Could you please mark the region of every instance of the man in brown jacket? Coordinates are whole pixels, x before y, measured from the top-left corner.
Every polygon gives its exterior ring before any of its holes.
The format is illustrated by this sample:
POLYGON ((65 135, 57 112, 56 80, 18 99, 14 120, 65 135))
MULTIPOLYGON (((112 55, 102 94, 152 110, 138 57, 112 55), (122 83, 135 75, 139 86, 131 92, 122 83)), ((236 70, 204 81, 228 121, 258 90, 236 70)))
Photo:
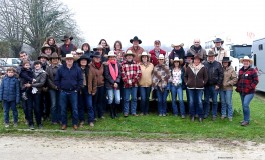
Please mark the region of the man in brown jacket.
POLYGON ((144 49, 138 45, 142 43, 142 40, 140 39, 136 36, 134 38, 130 40, 130 43, 134 44, 133 45, 133 46, 127 49, 126 54, 128 50, 130 50, 134 53, 132 54, 135 54, 134 59, 135 62, 137 63, 141 62, 140 61, 139 55, 143 53, 141 52, 144 52, 144 49))

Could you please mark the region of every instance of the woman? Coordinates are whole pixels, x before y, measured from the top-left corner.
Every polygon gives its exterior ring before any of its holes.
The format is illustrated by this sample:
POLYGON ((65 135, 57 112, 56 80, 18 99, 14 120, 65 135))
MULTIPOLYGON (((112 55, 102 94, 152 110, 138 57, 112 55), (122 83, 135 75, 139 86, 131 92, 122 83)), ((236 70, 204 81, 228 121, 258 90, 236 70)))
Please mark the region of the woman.
MULTIPOLYGON (((184 44, 182 43, 174 43, 176 44, 172 44, 171 46, 173 49, 170 54, 169 57, 169 66, 173 66, 173 61, 175 57, 179 57, 179 59, 184 59, 185 57, 185 52, 183 48, 184 44)), ((184 64, 183 62, 182 67, 184 64)))
POLYGON ((107 62, 104 66, 105 88, 106 86, 107 92, 107 96, 108 98, 107 103, 110 110, 110 114, 112 119, 116 118, 117 116, 116 112, 116 108, 119 107, 120 101, 120 94, 119 85, 121 78, 121 67, 117 61, 116 60, 116 56, 114 52, 112 51, 110 51, 106 57, 108 57, 108 61, 107 62), (115 98, 114 105, 113 103, 113 99, 115 98))
POLYGON ((170 73, 169 68, 165 63, 165 59, 163 54, 160 54, 158 58, 159 63, 154 67, 153 77, 152 82, 153 87, 157 89, 158 104, 158 108, 159 116, 166 116, 167 101, 168 91, 167 87, 168 85, 168 81, 170 77, 170 73))
POLYGON ((91 56, 93 52, 90 51, 90 45, 88 43, 84 43, 83 45, 82 43, 81 50, 85 51, 84 52, 84 56, 85 54, 89 60, 88 63, 88 65, 91 61, 90 55, 91 56))
POLYGON ((110 47, 106 41, 105 39, 101 39, 98 44, 99 46, 100 44, 103 48, 104 52, 103 51, 104 55, 108 54, 109 50, 110 52, 110 47))
POLYGON ((124 55, 125 53, 122 49, 122 44, 118 39, 116 42, 115 40, 114 47, 114 52, 116 55, 117 62, 120 64, 122 63, 124 59, 124 55))
POLYGON ((232 99, 233 87, 237 82, 237 75, 232 66, 231 67, 231 63, 232 61, 228 58, 230 57, 223 57, 222 63, 223 67, 224 75, 223 83, 220 90, 221 104, 221 119, 223 119, 227 117, 228 114, 228 117, 229 121, 232 121, 233 113, 232 99))
POLYGON ((200 56, 196 55, 194 57, 193 63, 189 64, 189 65, 186 70, 184 77, 184 81, 187 87, 189 98, 189 110, 191 118, 191 121, 194 121, 195 115, 195 110, 197 109, 199 116, 199 122, 202 122, 203 120, 203 111, 202 96, 204 88, 204 86, 206 83, 208 79, 207 71, 204 65, 201 63, 203 59, 200 58, 200 56))
POLYGON ((48 44, 49 46, 54 48, 56 53, 58 53, 58 46, 57 45, 54 37, 48 37, 44 43, 43 46, 45 46, 45 44, 48 44))
POLYGON ((244 119, 245 120, 241 121, 241 126, 245 126, 249 125, 250 121, 250 106, 249 108, 250 103, 254 96, 255 90, 256 87, 259 82, 257 72, 253 67, 252 69, 251 65, 253 62, 254 61, 247 56, 244 56, 244 58, 240 59, 240 62, 243 63, 243 66, 239 71, 237 86, 236 91, 239 92, 241 99, 244 117, 244 119))
POLYGON ((60 114, 59 97, 59 93, 60 93, 57 87, 54 83, 55 78, 58 68, 61 67, 60 60, 60 58, 56 52, 55 52, 50 56, 51 65, 50 65, 46 68, 48 87, 50 96, 51 112, 51 118, 52 124, 57 124, 61 122, 60 114))
POLYGON ((91 54, 92 60, 92 61, 89 65, 89 69, 88 84, 93 84, 94 78, 95 76, 96 80, 95 79, 97 86, 95 91, 95 89, 93 85, 89 85, 89 94, 90 92, 93 96, 92 99, 94 111, 94 118, 96 118, 98 114, 98 118, 104 118, 103 113, 103 106, 105 102, 104 95, 105 95, 104 84, 104 78, 103 73, 104 69, 103 65, 101 61, 101 56, 99 52, 95 52, 92 56, 91 54))
POLYGON ((170 84, 172 99, 172 107, 174 116, 178 116, 178 108, 176 102, 177 98, 176 100, 177 95, 179 99, 180 109, 181 117, 184 118, 185 118, 185 108, 183 100, 183 93, 184 75, 184 70, 181 66, 183 62, 183 60, 178 58, 179 57, 175 57, 173 61, 174 61, 173 64, 174 65, 171 72, 171 86, 170 84))
POLYGON ((152 81, 152 75, 154 67, 154 66, 150 61, 150 59, 151 55, 146 52, 143 52, 143 53, 139 55, 140 59, 140 65, 142 73, 142 76, 139 82, 139 84, 141 100, 140 106, 141 110, 141 115, 147 115, 149 110, 149 101, 151 89, 152 81))
POLYGON ((96 86, 96 80, 92 81, 92 83, 88 83, 88 79, 89 71, 88 62, 89 60, 86 55, 82 55, 77 61, 77 63, 81 69, 83 77, 83 86, 78 94, 78 114, 80 123, 80 127, 83 127, 85 120, 84 115, 84 111, 87 110, 88 120, 89 126, 93 127, 94 125, 94 113, 92 103, 92 94, 89 94, 88 90, 88 86, 91 85, 96 86))

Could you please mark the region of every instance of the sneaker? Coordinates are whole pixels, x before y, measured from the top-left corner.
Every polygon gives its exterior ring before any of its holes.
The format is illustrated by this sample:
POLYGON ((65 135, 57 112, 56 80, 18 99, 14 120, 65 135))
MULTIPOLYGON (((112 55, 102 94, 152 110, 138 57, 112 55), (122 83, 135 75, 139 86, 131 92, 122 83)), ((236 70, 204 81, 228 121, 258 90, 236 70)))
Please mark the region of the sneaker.
POLYGON ((138 114, 132 114, 132 116, 138 117, 138 114))
POLYGON ((94 123, 92 122, 90 122, 89 125, 90 127, 94 127, 94 123))
POLYGON ((141 113, 140 116, 143 116, 144 114, 145 113, 141 113))
POLYGON ((81 129, 84 125, 84 121, 81 121, 79 125, 80 128, 81 126, 81 129))
POLYGON ((30 125, 29 128, 30 130, 34 130, 35 129, 33 125, 30 125))
POLYGON ((101 116, 100 119, 105 119, 105 117, 103 116, 101 116))
POLYGON ((166 115, 167 114, 163 114, 164 118, 166 115))
POLYGON ((223 115, 221 117, 222 121, 223 120, 227 117, 223 115))
POLYGON ((216 119, 216 117, 214 115, 212 118, 212 121, 215 121, 216 119))
POLYGON ((19 126, 18 125, 17 123, 13 123, 15 124, 13 125, 15 128, 19 126))
POLYGON ((231 123, 232 121, 232 117, 230 117, 228 118, 231 123))
POLYGON ((192 123, 193 121, 194 123, 195 118, 193 115, 191 118, 192 123))
POLYGON ((199 118, 199 122, 202 123, 203 122, 203 118, 199 118))
POLYGON ((241 123, 241 126, 245 126, 250 125, 248 124, 250 123, 245 121, 241 123))
POLYGON ((128 113, 124 113, 124 117, 128 117, 128 113))
POLYGON ((9 123, 5 123, 5 128, 8 128, 9 127, 9 123))
POLYGON ((160 114, 159 114, 160 117, 164 115, 160 114))
POLYGON ((181 118, 184 119, 185 119, 185 115, 182 115, 181 118))

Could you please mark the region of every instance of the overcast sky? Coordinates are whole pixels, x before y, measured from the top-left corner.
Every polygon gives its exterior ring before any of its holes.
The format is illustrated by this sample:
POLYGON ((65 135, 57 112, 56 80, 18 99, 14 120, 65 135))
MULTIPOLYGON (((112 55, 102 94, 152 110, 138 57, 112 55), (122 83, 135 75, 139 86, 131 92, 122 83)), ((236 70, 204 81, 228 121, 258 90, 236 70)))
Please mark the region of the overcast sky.
POLYGON ((84 38, 91 46, 95 46, 101 38, 105 38, 112 48, 114 40, 121 40, 124 47, 130 44, 129 40, 137 35, 143 41, 142 45, 153 45, 154 40, 158 39, 161 40, 162 44, 170 46, 173 43, 185 43, 185 47, 190 46, 196 37, 201 38, 202 43, 216 36, 220 37, 225 40, 232 37, 232 41, 239 41, 237 40, 250 41, 265 36, 264 14, 265 1, 241 0, 242 1, 232 0, 222 0, 218 1, 208 0, 199 1, 191 0, 63 0, 62 2, 67 5, 70 10, 75 14, 75 18, 84 38), (248 38, 246 34, 250 33, 255 36, 248 38))

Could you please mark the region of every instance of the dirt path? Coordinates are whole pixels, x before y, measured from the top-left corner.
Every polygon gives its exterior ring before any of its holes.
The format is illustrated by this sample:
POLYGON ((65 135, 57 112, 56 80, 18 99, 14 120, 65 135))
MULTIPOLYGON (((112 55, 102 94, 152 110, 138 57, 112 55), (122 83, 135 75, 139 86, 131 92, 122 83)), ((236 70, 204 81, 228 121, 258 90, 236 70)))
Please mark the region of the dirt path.
POLYGON ((201 160, 210 159, 210 160, 217 159, 235 159, 244 160, 255 159, 260 160, 265 159, 265 144, 258 144, 251 142, 242 143, 238 142, 206 141, 185 142, 181 141, 172 142, 168 141, 164 142, 153 141, 147 141, 143 142, 137 141, 123 141, 115 139, 103 139, 95 140, 76 138, 53 138, 27 137, 8 137, 4 136, 0 138, 0 159, 4 160, 8 159, 9 160, 25 159, 30 160, 42 159, 49 160, 59 159, 84 160, 90 159, 91 160, 109 160, 107 159, 116 160, 157 160, 164 159, 168 160, 179 159, 197 159, 201 160))

